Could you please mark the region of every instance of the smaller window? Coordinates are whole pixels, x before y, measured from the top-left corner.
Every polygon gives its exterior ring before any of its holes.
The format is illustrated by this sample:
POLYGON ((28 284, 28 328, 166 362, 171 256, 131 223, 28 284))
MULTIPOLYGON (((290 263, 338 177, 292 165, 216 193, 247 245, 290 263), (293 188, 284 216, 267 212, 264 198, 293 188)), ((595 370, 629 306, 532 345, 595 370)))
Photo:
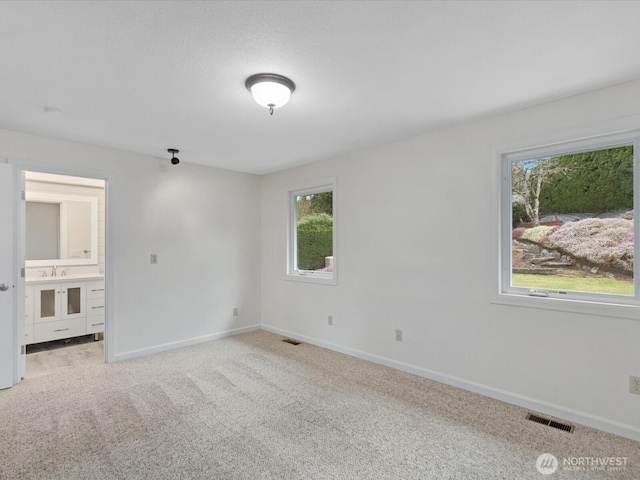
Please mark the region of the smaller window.
POLYGON ((335 180, 327 183, 289 191, 289 233, 287 278, 318 283, 336 284, 336 265, 337 267, 335 221, 335 180))

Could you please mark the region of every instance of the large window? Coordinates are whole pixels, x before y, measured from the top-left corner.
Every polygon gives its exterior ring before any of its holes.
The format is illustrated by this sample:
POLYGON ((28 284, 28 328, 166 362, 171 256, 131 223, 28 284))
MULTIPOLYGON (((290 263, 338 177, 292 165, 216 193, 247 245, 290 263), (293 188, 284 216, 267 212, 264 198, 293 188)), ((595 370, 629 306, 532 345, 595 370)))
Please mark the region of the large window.
POLYGON ((289 192, 289 207, 288 277, 311 282, 335 284, 337 261, 336 249, 335 214, 334 208, 335 202, 335 180, 325 183, 293 190, 289 192))
POLYGON ((500 206, 501 210, 500 233, 500 294, 537 299, 539 305, 562 301, 630 306, 640 305, 640 293, 638 289, 638 269, 634 261, 638 249, 635 217, 638 209, 638 175, 636 159, 639 153, 638 134, 611 136, 503 153, 500 157, 500 206))

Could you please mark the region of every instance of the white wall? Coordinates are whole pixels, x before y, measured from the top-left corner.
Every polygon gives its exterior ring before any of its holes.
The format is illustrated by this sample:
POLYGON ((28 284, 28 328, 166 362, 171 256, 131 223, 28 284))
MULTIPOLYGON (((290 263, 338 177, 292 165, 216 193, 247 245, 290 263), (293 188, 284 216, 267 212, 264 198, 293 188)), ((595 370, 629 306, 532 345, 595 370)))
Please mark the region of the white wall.
POLYGON ((509 142, 640 113, 640 82, 635 82, 417 137, 401 142, 262 177, 262 320, 264 328, 435 378, 575 421, 579 421, 640 440, 640 396, 629 394, 629 374, 640 375, 640 321, 491 304, 491 215, 496 215, 491 206, 491 148, 509 142), (338 286, 307 284, 284 280, 286 246, 287 186, 330 176, 337 176, 339 271, 338 286), (394 331, 403 329, 403 342, 395 342, 394 331), (333 326, 327 326, 327 314, 335 317, 333 326))
POLYGON ((115 293, 115 332, 114 351, 118 359, 220 335, 228 331, 259 326, 260 320, 260 197, 260 178, 255 176, 189 164, 187 152, 179 166, 172 166, 168 161, 121 151, 0 130, 0 159, 16 159, 107 172, 112 175, 111 195, 115 293), (150 253, 158 253, 158 265, 150 265, 150 253), (240 307, 240 317, 232 317, 233 307, 240 307))

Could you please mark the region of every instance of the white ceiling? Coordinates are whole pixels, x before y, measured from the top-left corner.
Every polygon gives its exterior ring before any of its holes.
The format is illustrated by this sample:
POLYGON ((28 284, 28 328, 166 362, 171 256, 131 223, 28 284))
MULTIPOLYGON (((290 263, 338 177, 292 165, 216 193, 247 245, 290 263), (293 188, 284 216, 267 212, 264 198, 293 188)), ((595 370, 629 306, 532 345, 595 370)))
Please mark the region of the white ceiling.
POLYGON ((167 147, 179 148, 181 161, 262 174, 406 138, 421 133, 639 78, 640 2, 597 1, 469 2, 260 1, 230 2, 144 1, 28 2, 1 1, 0 6, 0 128, 104 146, 168 159, 167 147), (269 117, 268 111, 255 103, 244 85, 247 76, 262 72, 285 74, 298 85, 289 103, 269 117))

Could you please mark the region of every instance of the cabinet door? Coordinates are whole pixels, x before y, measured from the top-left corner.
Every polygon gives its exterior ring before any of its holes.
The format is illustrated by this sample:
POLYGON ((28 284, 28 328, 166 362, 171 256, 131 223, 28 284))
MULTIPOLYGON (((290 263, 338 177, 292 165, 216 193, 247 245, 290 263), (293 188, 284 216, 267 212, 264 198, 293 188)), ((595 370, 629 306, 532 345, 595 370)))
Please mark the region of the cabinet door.
POLYGON ((35 299, 34 322, 38 323, 59 320, 61 319, 60 294, 60 284, 48 284, 46 285, 40 285, 35 287, 35 299))
POLYGON ((64 319, 80 318, 86 316, 85 283, 65 283, 61 285, 61 318, 64 319))

